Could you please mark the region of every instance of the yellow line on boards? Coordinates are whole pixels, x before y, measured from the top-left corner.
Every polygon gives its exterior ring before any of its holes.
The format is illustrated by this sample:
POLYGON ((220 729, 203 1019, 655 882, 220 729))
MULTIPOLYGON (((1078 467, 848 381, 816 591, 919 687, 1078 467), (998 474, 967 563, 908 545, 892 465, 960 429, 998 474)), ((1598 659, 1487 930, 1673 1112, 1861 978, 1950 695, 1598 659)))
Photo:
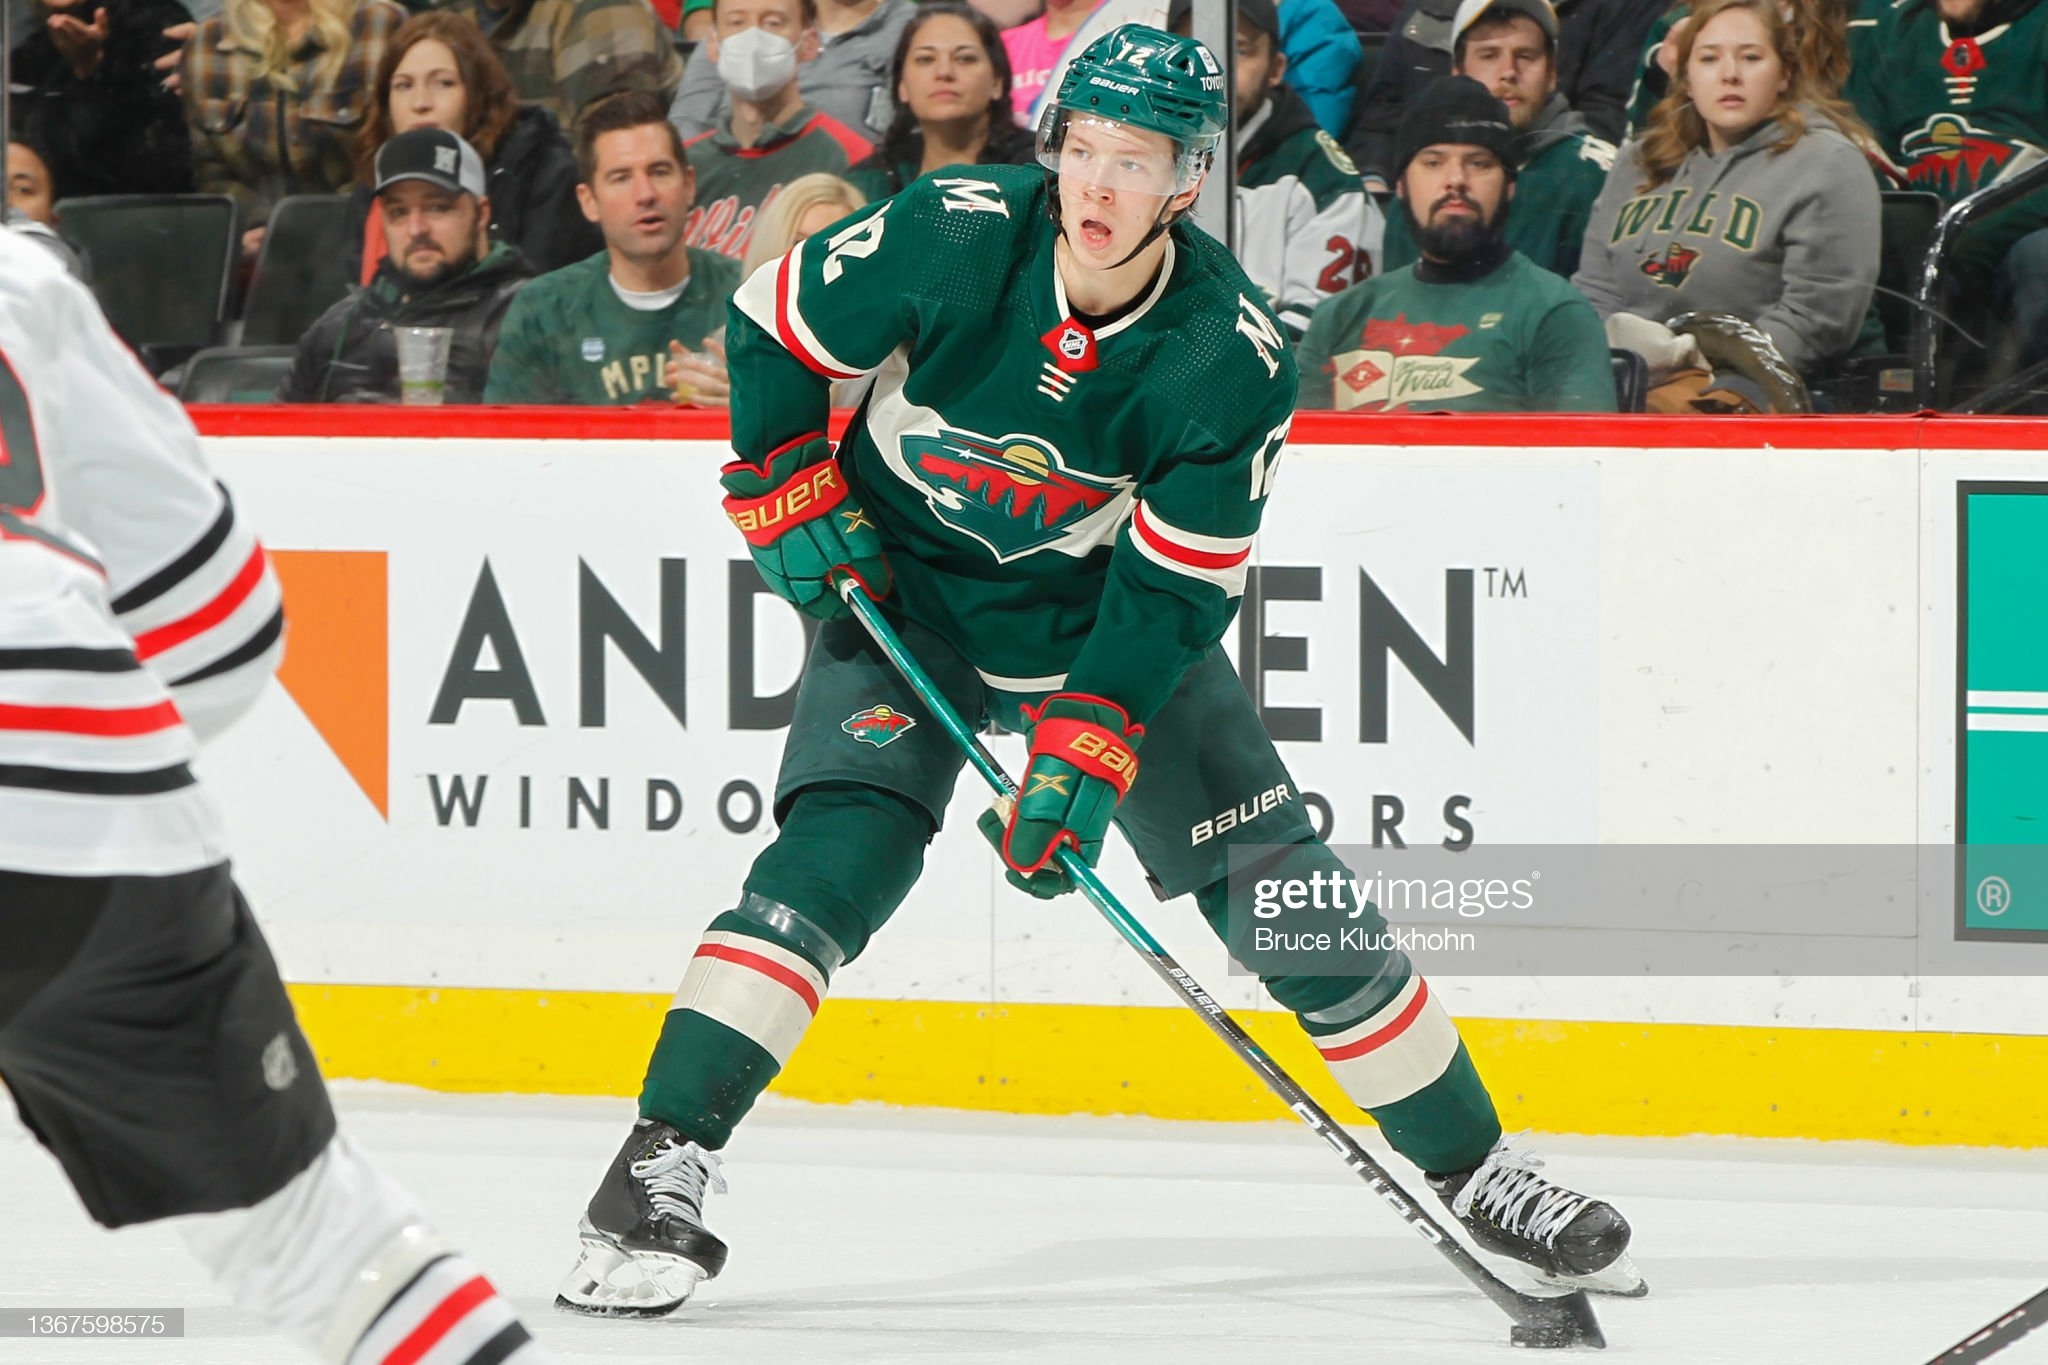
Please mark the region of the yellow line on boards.
MULTIPOLYGON (((2048 1146, 2048 1037, 1465 1018, 1459 1026, 1510 1130, 1649 1136, 1709 1134, 1993 1146, 2048 1146)), ((1248 1120, 1283 1116, 1279 1102, 1188 1012, 1178 1008, 828 999, 775 1091, 817 1103, 861 1101, 1040 1114, 1132 1114, 1181 1119, 1248 1120)), ((622 993, 300 984, 290 992, 326 1075, 468 1092, 635 1095, 669 1001, 667 996, 622 993)), ((1269 1011, 1239 1015, 1250 1033, 1341 1119, 1357 1118, 1287 1014, 1269 1011)))

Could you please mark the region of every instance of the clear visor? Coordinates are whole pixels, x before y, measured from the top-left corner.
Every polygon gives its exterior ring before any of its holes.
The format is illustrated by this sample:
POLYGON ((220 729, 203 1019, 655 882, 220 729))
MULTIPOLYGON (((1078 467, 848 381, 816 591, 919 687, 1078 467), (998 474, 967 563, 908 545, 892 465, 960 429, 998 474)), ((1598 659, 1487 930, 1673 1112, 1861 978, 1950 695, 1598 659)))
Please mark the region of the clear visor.
POLYGON ((1202 172, 1202 157, 1167 136, 1095 115, 1055 107, 1047 113, 1040 129, 1037 158, 1041 165, 1068 180, 1103 189, 1168 197, 1193 189, 1202 172))

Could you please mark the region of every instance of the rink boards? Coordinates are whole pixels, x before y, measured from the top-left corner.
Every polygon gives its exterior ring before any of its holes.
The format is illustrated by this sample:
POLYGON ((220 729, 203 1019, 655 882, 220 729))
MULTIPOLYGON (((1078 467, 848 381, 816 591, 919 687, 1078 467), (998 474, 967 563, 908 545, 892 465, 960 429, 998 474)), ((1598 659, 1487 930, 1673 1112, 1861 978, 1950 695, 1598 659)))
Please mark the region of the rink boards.
MULTIPOLYGON (((1978 420, 1313 419, 1297 424, 1256 553, 1261 611, 1226 638, 1316 818, 1336 843, 1643 844, 1954 846, 1959 827, 2004 844, 2031 841, 2048 708, 2033 518, 2048 507, 2048 442, 2038 426, 1978 420)), ((728 905, 759 848, 804 635, 794 613, 763 594, 718 506, 719 420, 677 413, 218 409, 201 413, 210 457, 276 556, 293 625, 283 682, 205 764, 229 816, 240 874, 273 937, 322 1060, 332 1073, 465 1090, 632 1093, 663 1010, 706 920, 728 905)), ((2048 1012, 2033 964, 2048 966, 2048 890, 2013 874, 2005 901, 1958 884, 1951 923, 1996 973, 1772 978, 1654 974, 1436 977, 1513 1127, 1630 1134, 1720 1133, 2034 1145, 2048 1140, 2048 1012)), ((1006 890, 970 825, 983 797, 963 781, 919 888, 865 956, 845 969, 780 1089, 795 1096, 1017 1110, 1240 1118, 1279 1111, 1084 904, 1041 905, 1006 890)), ((1322 1077, 1288 1018, 1266 1010, 1186 904, 1158 905, 1120 848, 1104 870, 1171 950, 1306 1079, 1322 1077)))

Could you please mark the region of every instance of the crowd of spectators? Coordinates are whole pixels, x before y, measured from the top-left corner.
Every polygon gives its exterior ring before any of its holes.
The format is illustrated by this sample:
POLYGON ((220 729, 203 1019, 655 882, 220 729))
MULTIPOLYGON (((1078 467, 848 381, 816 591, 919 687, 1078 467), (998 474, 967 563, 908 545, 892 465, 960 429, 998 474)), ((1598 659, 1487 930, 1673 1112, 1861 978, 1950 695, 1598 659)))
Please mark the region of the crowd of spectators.
MULTIPOLYGON (((944 167, 1033 162, 1035 123, 1065 54, 1106 20, 1100 0, 370 0, 29 0, 14 11, 6 174, 10 213, 62 236, 64 201, 107 195, 216 193, 236 204, 245 284, 279 201, 304 194, 346 198, 340 260, 353 288, 306 332, 279 396, 296 402, 396 401, 395 328, 436 325, 453 331, 447 401, 723 404, 723 307, 744 274, 863 206, 944 167)), ((1646 405, 1670 413, 1826 408, 1843 401, 1838 380, 1902 345, 1878 308, 1884 189, 1928 190, 1948 204, 2048 158, 2048 0, 1238 0, 1235 69, 1234 229, 1240 261, 1301 351, 1303 406, 1365 411, 1612 409, 1618 372, 1646 373, 1646 405)), ((2001 338, 2019 364, 2048 358, 2048 190, 1981 217, 1962 236, 1942 317, 1960 336, 2001 338)), ((1172 0, 1167 23, 1187 32, 1192 0, 1172 0)))

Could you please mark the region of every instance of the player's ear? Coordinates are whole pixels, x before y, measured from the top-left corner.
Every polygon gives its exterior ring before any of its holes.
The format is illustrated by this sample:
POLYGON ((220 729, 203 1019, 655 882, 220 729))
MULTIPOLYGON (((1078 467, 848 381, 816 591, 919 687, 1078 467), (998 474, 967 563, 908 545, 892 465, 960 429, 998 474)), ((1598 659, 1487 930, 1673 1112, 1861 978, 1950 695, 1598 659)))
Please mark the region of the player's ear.
POLYGON ((818 30, 814 27, 807 27, 797 47, 797 56, 800 63, 813 61, 820 53, 822 45, 818 30))
POLYGON ((579 181, 575 188, 579 205, 585 219, 595 224, 600 221, 595 197, 589 185, 579 181))
POLYGON ((1288 60, 1286 54, 1278 49, 1277 41, 1274 42, 1273 63, 1266 80, 1266 86, 1270 89, 1276 88, 1283 82, 1288 66, 1288 60))

